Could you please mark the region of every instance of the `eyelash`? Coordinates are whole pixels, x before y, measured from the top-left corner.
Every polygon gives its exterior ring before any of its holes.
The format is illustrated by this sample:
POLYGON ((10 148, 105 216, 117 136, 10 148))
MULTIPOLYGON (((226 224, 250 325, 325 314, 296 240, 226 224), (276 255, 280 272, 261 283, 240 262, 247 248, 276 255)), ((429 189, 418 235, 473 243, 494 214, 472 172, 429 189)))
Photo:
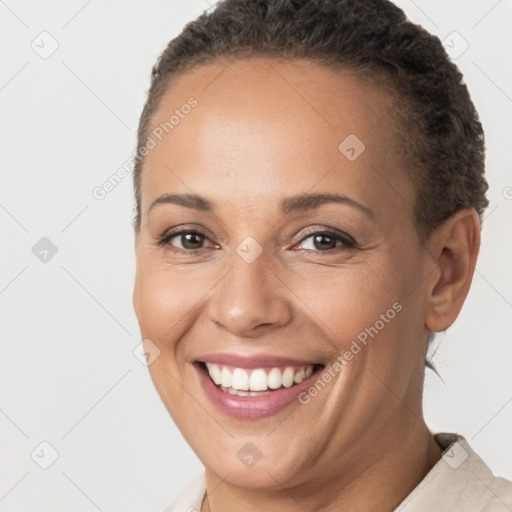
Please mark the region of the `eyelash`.
MULTIPOLYGON (((356 242, 347 234, 341 231, 336 230, 332 229, 317 230, 308 232, 301 240, 293 245, 301 244, 306 240, 314 235, 326 235, 337 240, 342 242, 343 246, 325 251, 318 250, 302 249, 303 251, 310 252, 314 252, 329 255, 334 253, 340 250, 357 247, 356 242)), ((180 249, 170 244, 169 241, 179 235, 188 234, 198 235, 208 240, 208 236, 203 232, 196 229, 182 229, 175 231, 167 232, 161 235, 155 244, 160 247, 167 246, 167 248, 176 253, 185 254, 192 256, 198 252, 208 248, 203 247, 198 249, 180 249)))

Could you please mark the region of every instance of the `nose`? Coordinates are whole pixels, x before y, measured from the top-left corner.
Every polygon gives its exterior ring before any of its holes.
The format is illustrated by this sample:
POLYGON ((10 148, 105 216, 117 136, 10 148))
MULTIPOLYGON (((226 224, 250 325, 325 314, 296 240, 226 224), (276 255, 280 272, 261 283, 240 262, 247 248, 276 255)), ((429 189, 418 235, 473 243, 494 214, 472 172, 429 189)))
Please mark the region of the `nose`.
POLYGON ((265 331, 284 326, 292 319, 292 307, 289 301, 290 292, 277 275, 276 266, 271 264, 267 256, 263 253, 255 260, 249 263, 235 252, 230 261, 231 268, 214 288, 207 307, 210 320, 222 328, 237 336, 249 338, 263 335, 265 331))

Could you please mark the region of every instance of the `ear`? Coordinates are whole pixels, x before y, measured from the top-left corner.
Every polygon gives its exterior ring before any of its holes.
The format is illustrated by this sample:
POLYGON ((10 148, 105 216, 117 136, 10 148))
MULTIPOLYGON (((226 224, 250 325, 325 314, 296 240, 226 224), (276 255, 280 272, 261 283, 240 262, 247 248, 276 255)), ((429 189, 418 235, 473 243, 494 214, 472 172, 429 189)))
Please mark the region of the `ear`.
POLYGON ((459 314, 470 288, 479 251, 481 225, 477 214, 474 208, 466 208, 458 211, 446 220, 442 224, 432 235, 428 244, 436 269, 428 283, 427 306, 425 320, 425 325, 430 331, 441 332, 451 326, 459 314))

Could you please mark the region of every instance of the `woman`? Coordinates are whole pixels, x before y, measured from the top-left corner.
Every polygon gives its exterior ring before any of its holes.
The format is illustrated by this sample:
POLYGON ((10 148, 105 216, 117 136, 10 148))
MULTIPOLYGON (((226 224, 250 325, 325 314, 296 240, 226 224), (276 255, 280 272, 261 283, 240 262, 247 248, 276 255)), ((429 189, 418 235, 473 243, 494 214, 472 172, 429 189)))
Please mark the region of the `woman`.
POLYGON ((469 290, 480 245, 480 223, 487 204, 484 171, 484 134, 460 72, 449 60, 438 38, 407 21, 402 11, 386 0, 225 0, 187 26, 159 57, 138 130, 138 159, 135 170, 137 271, 133 299, 155 387, 177 425, 206 468, 167 511, 304 510, 412 511, 512 510, 512 483, 494 476, 460 434, 430 432, 422 416, 422 394, 427 350, 434 333, 446 330, 456 320, 469 290))

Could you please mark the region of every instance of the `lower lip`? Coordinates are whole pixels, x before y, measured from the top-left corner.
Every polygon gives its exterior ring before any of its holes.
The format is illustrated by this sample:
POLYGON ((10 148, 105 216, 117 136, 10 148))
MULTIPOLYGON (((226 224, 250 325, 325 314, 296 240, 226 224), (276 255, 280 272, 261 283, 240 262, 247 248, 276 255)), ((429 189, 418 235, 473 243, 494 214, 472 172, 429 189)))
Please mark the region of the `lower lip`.
POLYGON ((194 364, 204 391, 211 401, 222 413, 232 417, 240 418, 253 419, 268 417, 277 414, 289 405, 294 402, 299 405, 298 395, 309 387, 313 381, 317 379, 321 370, 314 373, 311 376, 300 383, 288 388, 282 388, 278 390, 272 391, 267 394, 258 396, 242 396, 232 395, 219 389, 202 369, 198 364, 194 364))

